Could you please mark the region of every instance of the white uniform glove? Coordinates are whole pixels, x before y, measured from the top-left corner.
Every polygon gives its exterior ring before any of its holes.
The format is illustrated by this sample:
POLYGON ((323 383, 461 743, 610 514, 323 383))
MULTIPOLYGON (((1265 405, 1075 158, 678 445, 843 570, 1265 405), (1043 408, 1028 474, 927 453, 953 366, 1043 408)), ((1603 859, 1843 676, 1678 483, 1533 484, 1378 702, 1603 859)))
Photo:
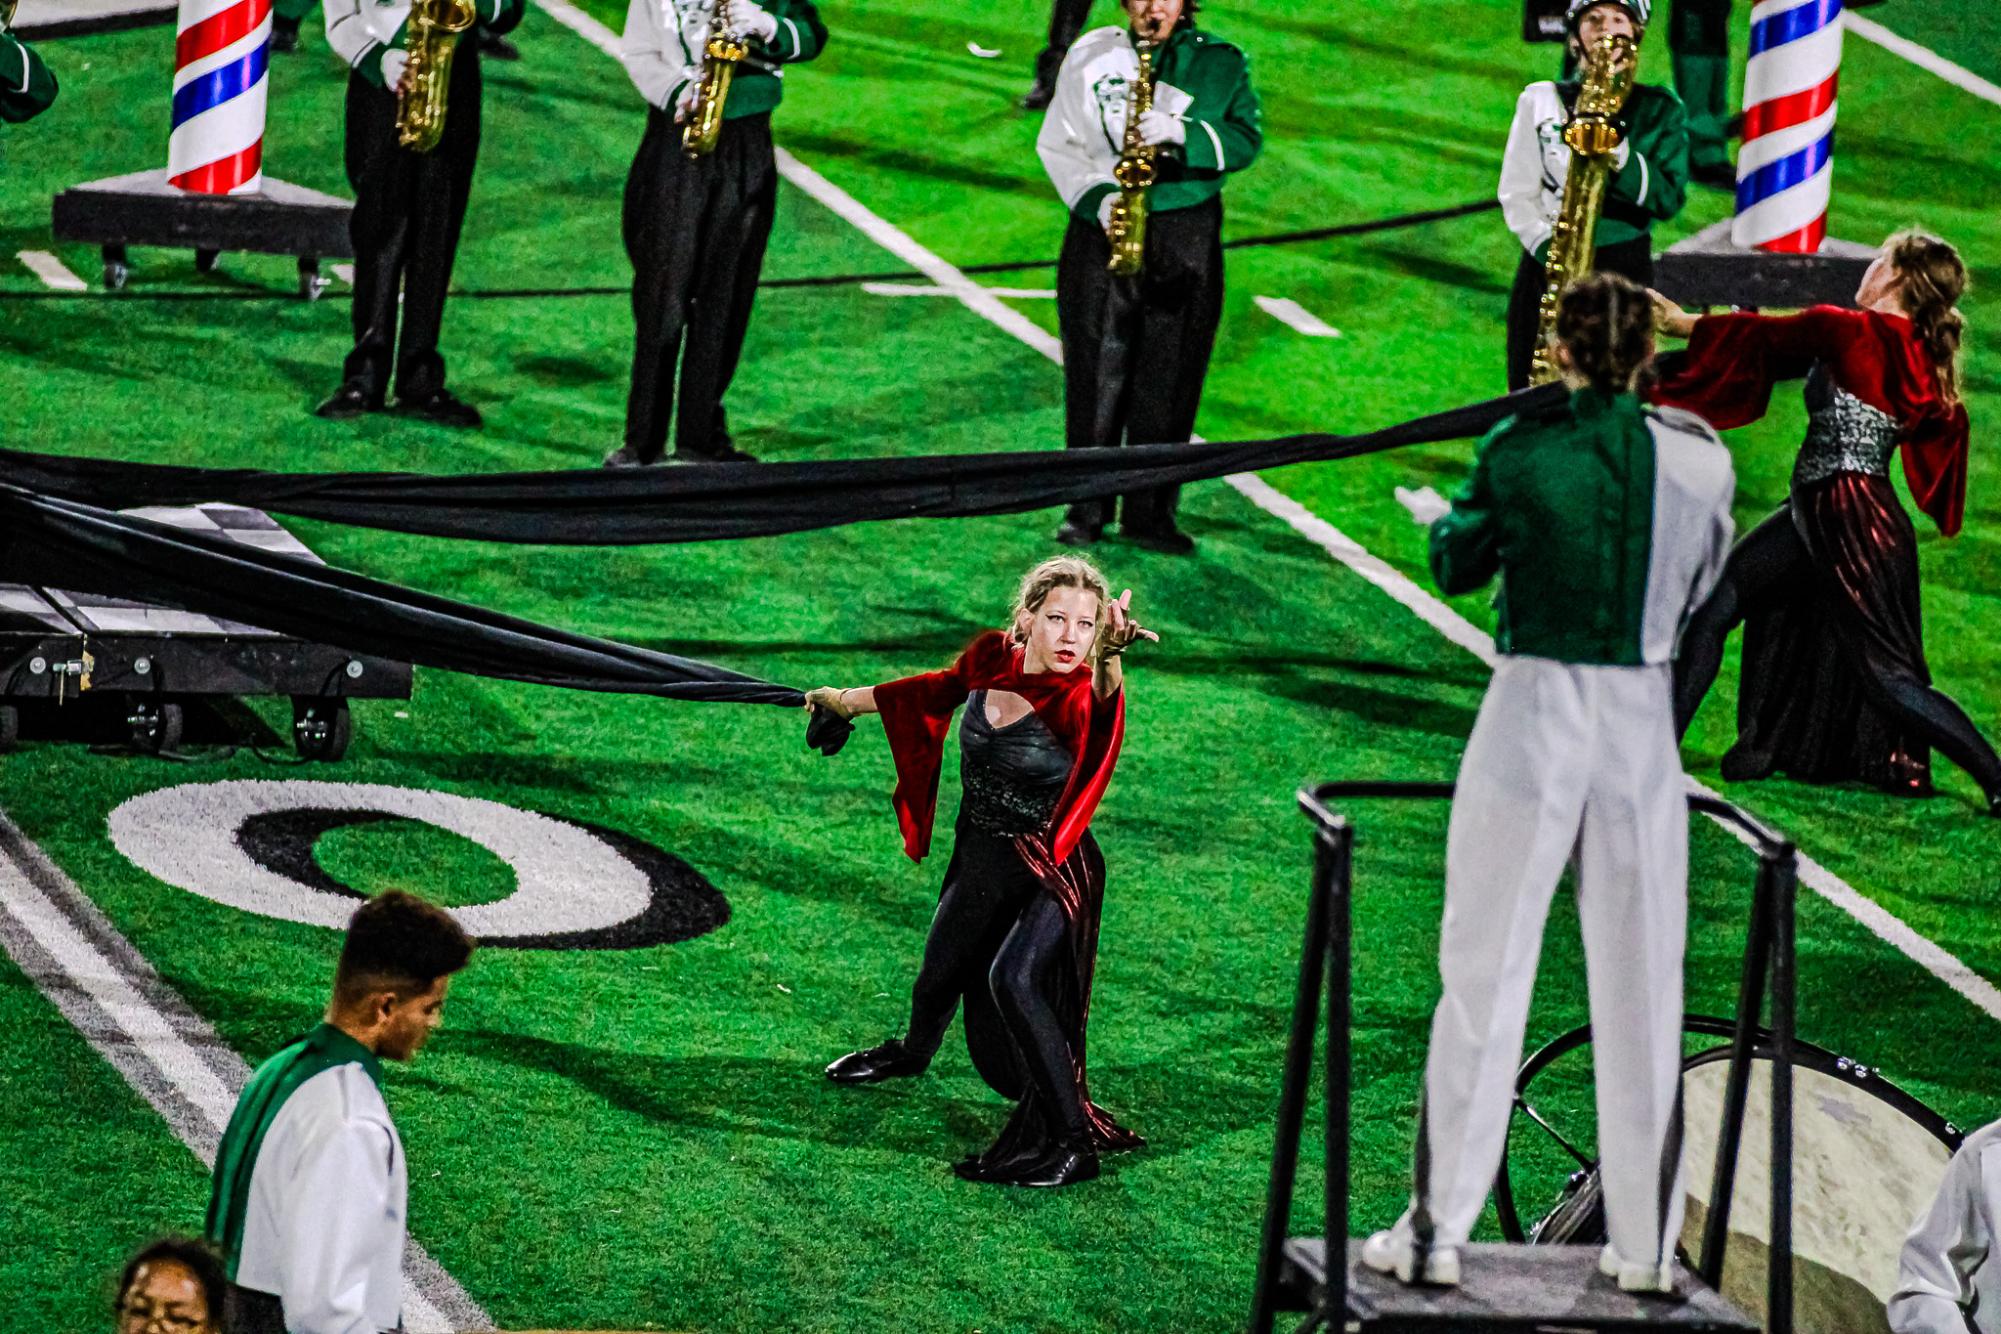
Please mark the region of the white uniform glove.
POLYGON ((1141 138, 1146 145, 1156 147, 1169 144, 1180 145, 1186 142, 1186 124, 1178 117, 1157 109, 1151 109, 1142 114, 1139 125, 1141 138))
POLYGON ((1622 138, 1619 144, 1610 155, 1611 166, 1614 171, 1621 170, 1626 166, 1632 152, 1630 140, 1622 138))
POLYGON ((778 31, 778 22, 773 16, 752 0, 727 0, 731 7, 732 26, 740 35, 753 38, 766 45, 774 41, 778 31))
POLYGON ((685 81, 675 100, 672 110, 677 124, 686 123, 692 114, 699 95, 701 71, 697 70, 684 71, 685 81))
POLYGON ((380 66, 384 88, 393 93, 398 92, 408 65, 409 56, 406 50, 399 48, 389 48, 384 51, 380 61, 380 66))
POLYGON ((1409 512, 1416 523, 1427 527, 1451 511, 1451 505, 1431 487, 1427 486, 1412 490, 1400 486, 1395 489, 1395 497, 1409 512))

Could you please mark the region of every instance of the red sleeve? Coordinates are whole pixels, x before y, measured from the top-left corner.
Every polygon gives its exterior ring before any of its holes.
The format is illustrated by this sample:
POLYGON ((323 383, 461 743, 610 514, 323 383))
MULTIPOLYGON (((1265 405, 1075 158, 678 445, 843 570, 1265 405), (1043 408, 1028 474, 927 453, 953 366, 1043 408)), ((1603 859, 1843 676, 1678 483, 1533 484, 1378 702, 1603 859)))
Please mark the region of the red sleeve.
POLYGON ((1123 690, 1108 699, 1098 700, 1088 682, 1082 692, 1090 710, 1080 761, 1074 766, 1072 780, 1063 797, 1050 836, 1053 863, 1064 864, 1083 836, 1110 781, 1122 742, 1124 703, 1123 690))
POLYGON ((892 798, 908 857, 920 861, 928 852, 936 808, 944 745, 954 711, 964 702, 976 682, 993 674, 995 661, 1004 661, 1007 652, 1004 634, 993 630, 977 638, 950 668, 881 684, 873 692, 896 768, 897 782, 892 798))
POLYGON ((1650 394, 1653 403, 1690 410, 1720 429, 1731 429, 1758 419, 1767 410, 1773 386, 1780 381, 1804 378, 1816 359, 1830 356, 1854 335, 1859 313, 1831 306, 1817 306, 1792 316, 1772 317, 1749 313, 1714 314, 1698 319, 1684 354, 1663 359, 1663 375, 1650 394))
POLYGON ((1911 430, 1902 443, 1906 481, 1914 501, 1948 537, 1956 535, 1962 526, 1967 485, 1970 426, 1965 405, 1957 403, 1948 411, 1926 413, 1911 430))

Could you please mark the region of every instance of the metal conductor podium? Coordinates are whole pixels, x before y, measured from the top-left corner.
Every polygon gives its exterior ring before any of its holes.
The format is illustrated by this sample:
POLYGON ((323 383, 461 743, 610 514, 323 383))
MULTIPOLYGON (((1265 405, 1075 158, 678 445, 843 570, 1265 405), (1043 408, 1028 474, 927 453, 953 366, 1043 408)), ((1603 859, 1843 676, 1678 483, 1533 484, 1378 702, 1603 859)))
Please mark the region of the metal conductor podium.
POLYGON ((1689 806, 1739 831, 1757 852, 1759 864, 1725 1086, 1711 1201, 1695 1271, 1677 1270, 1678 1299, 1626 1294, 1597 1272, 1597 1246, 1472 1246, 1465 1252, 1459 1288, 1409 1288, 1360 1266, 1349 1220, 1351 1079, 1353 826, 1332 804, 1347 799, 1450 799, 1451 784, 1329 783, 1299 793, 1300 804, 1313 826, 1315 856, 1301 965, 1285 1066, 1250 1326, 1251 1334, 1269 1334, 1280 1310, 1309 1312, 1302 1330, 1319 1324, 1336 1331, 1446 1333, 1666 1330, 1750 1334, 1761 1325, 1718 1296, 1755 1048, 1771 1056, 1771 1228, 1764 1328, 1772 1334, 1792 1334, 1792 1068, 1794 1037, 1794 899, 1798 861, 1793 847, 1720 798, 1691 793, 1689 806), (1325 1125, 1324 1238, 1288 1237, 1317 1028, 1325 1022, 1325 1125), (1330 1263, 1325 1239, 1341 1239, 1342 1263, 1330 1263), (1769 992, 1769 1034, 1760 1031, 1760 1009, 1769 992))

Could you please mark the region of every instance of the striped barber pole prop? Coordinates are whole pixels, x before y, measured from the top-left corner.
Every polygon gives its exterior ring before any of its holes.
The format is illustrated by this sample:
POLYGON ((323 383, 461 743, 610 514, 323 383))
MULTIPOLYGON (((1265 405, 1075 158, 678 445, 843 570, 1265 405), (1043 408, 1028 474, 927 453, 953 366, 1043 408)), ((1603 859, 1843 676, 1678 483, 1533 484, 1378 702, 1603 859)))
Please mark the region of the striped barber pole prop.
POLYGON ((267 74, 272 0, 179 0, 168 175, 171 184, 194 193, 221 195, 255 192, 262 186, 262 153, 268 85, 267 74))
POLYGON ((1737 210, 1731 234, 1736 245, 1772 252, 1816 254, 1826 234, 1833 166, 1832 145, 1837 109, 1837 86, 1842 44, 1842 0, 1761 0, 1753 6, 1750 52, 1745 84, 1743 144, 1737 162, 1737 210))

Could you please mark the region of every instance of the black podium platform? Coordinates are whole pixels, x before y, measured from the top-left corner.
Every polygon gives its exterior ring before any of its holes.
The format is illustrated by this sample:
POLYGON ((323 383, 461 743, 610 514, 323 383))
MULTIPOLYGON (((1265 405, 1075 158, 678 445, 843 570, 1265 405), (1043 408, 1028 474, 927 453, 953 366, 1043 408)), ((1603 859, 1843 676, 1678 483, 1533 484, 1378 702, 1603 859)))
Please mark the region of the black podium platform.
MULTIPOLYGON (((200 613, 111 596, 55 588, 0 584, 0 750, 18 739, 22 707, 51 707, 89 697, 112 696, 125 702, 130 739, 136 749, 157 752, 174 750, 183 735, 185 702, 202 697, 287 696, 293 703, 293 741, 302 757, 338 760, 353 734, 348 701, 354 698, 409 699, 413 679, 410 665, 322 645, 200 613)), ((229 504, 131 510, 153 521, 215 532, 246 545, 317 561, 308 548, 263 512, 229 504)))
POLYGON ((321 259, 352 257, 349 227, 352 202, 266 176, 261 191, 237 195, 207 195, 183 191, 169 184, 165 168, 76 185, 54 196, 51 223, 56 240, 100 245, 103 254, 105 287, 122 289, 128 274, 127 248, 136 245, 194 249, 198 268, 207 272, 220 252, 231 251, 297 256, 302 297, 315 300, 326 283, 318 272, 321 259))
POLYGON ((1656 257, 1654 287, 1686 308, 1725 307, 1788 309, 1820 304, 1851 306, 1864 273, 1877 254, 1876 248, 1828 237, 1813 255, 1776 254, 1742 248, 1731 240, 1732 219, 1726 219, 1701 230, 1656 257))
MULTIPOLYGON (((1684 1271, 1678 1271, 1678 1298, 1650 1297, 1624 1293, 1597 1271, 1597 1246, 1512 1246, 1475 1244, 1462 1253, 1462 1284, 1456 1288, 1408 1288, 1359 1264, 1360 1241, 1350 1241, 1348 1251, 1348 1329, 1386 1334, 1500 1334, 1590 1334, 1597 1331, 1673 1330, 1709 1334, 1756 1334, 1760 1326, 1684 1271)), ((1311 1309, 1327 1278, 1324 1242, 1317 1238, 1293 1238, 1286 1241, 1280 1280, 1294 1309, 1311 1309)))

